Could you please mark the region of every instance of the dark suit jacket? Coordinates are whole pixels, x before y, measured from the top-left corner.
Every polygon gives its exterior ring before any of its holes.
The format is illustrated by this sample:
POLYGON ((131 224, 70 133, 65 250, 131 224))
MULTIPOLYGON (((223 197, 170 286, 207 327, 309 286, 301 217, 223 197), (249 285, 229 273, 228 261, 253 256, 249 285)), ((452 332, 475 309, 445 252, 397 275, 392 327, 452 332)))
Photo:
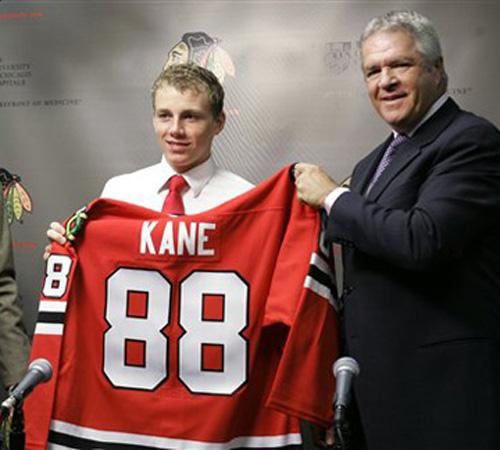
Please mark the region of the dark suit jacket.
POLYGON ((400 148, 396 156, 365 198, 363 194, 390 139, 373 151, 354 168, 350 192, 341 195, 332 207, 327 228, 327 239, 344 245, 344 312, 347 352, 360 362, 361 372, 356 381, 355 395, 369 450, 500 450, 500 135, 497 129, 485 120, 463 111, 450 98, 438 112, 419 128, 411 140, 400 148))
POLYGON ((22 311, 18 302, 13 260, 10 232, 4 210, 3 197, 0 191, 0 375, 5 385, 15 384, 24 374, 29 354, 29 343, 22 320, 22 311))

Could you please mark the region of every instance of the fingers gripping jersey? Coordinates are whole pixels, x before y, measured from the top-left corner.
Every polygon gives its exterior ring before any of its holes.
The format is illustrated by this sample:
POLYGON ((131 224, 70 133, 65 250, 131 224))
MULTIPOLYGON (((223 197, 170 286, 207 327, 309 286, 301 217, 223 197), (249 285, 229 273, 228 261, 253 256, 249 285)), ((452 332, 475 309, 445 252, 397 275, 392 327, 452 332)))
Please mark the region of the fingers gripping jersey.
POLYGON ((337 355, 337 328, 331 290, 329 264, 319 246, 319 214, 298 202, 287 167, 249 192, 208 212, 192 216, 174 217, 121 202, 102 199, 95 200, 86 210, 87 220, 71 246, 53 244, 53 251, 47 262, 31 358, 46 357, 54 367, 53 379, 37 388, 25 403, 27 449, 98 448, 176 449, 297 448, 301 445, 298 416, 325 425, 331 420, 331 400, 334 386, 331 365, 337 355))

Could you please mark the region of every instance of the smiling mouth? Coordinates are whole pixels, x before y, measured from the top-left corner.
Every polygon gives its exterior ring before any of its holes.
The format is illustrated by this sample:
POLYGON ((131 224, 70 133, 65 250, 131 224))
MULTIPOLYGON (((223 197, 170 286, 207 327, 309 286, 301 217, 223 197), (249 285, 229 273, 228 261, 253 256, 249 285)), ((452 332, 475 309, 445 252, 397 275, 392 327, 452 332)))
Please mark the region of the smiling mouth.
POLYGON ((400 95, 383 96, 381 99, 382 102, 386 102, 388 103, 397 101, 406 98, 406 95, 404 94, 398 94, 400 95))
POLYGON ((167 141, 167 144, 173 149, 181 149, 186 148, 189 144, 186 142, 177 142, 167 141))

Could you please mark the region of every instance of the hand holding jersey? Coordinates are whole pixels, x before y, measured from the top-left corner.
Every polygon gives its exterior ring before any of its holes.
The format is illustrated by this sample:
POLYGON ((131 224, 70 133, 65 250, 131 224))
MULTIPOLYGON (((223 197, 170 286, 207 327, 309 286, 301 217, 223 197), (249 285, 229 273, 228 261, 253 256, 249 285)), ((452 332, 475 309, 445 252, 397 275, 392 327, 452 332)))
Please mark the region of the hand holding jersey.
POLYGON ((323 208, 325 200, 329 193, 338 187, 338 183, 328 176, 329 175, 318 166, 306 163, 297 163, 294 170, 296 181, 296 185, 298 193, 298 198, 302 201, 317 209, 323 208))

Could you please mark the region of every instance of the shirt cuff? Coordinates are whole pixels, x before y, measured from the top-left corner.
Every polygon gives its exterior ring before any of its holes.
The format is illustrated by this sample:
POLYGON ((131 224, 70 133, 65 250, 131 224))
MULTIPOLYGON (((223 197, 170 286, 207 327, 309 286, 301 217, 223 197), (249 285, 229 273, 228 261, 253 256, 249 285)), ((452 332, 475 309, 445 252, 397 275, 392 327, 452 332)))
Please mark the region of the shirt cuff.
POLYGON ((351 189, 344 187, 338 187, 333 190, 333 191, 329 193, 325 199, 324 204, 323 206, 329 216, 331 209, 336 201, 343 193, 351 191, 349 190, 351 189))

